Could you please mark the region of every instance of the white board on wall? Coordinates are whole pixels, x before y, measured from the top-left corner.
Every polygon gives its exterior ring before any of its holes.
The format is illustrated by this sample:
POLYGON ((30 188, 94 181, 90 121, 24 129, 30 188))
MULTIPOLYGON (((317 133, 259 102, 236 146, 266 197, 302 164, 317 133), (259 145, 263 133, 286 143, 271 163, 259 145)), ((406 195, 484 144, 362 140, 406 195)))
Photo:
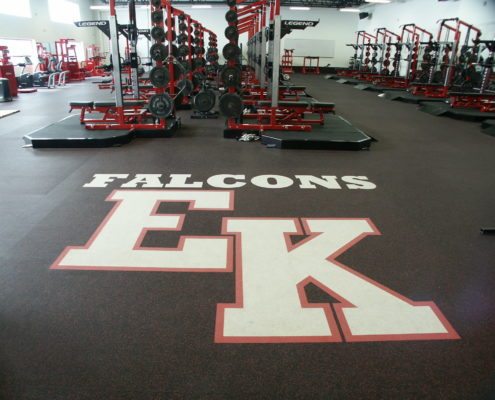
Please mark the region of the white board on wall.
POLYGON ((333 58, 335 54, 335 40, 307 39, 292 39, 286 38, 283 47, 285 49, 294 49, 294 56, 302 57, 307 56, 316 56, 329 58, 333 58))

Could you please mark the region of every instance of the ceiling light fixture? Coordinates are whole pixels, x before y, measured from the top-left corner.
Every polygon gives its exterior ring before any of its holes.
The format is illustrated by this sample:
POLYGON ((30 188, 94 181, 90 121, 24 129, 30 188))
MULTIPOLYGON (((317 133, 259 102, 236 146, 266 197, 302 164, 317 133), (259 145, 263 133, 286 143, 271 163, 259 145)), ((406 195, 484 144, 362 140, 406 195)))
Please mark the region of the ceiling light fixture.
POLYGON ((209 9, 213 7, 210 5, 192 5, 191 8, 196 9, 209 9))
POLYGON ((309 7, 304 7, 292 6, 294 7, 290 7, 290 10, 307 11, 312 9, 309 7))
POLYGON ((372 3, 383 4, 387 4, 391 2, 391 0, 365 0, 366 3, 372 3))
POLYGON ((111 8, 107 5, 93 5, 89 7, 91 8, 89 9, 94 10, 98 10, 109 11, 110 9, 111 8))
POLYGON ((360 10, 356 8, 340 8, 339 11, 343 12, 347 12, 358 13, 360 12, 360 10))

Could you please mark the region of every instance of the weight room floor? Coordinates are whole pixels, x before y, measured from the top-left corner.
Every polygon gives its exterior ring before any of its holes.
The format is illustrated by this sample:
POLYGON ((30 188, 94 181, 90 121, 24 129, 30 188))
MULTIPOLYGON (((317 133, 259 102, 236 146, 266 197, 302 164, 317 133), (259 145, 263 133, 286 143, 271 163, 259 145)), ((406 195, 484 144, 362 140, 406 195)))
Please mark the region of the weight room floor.
MULTIPOLYGON (((437 117, 415 110, 416 106, 379 99, 375 93, 364 92, 315 76, 296 76, 295 82, 307 84, 309 93, 323 101, 335 101, 338 113, 378 141, 366 152, 267 149, 258 143, 243 143, 222 139, 222 120, 192 120, 183 112, 183 126, 174 139, 141 139, 119 148, 35 150, 23 147, 22 135, 66 116, 68 100, 106 99, 92 84, 75 84, 63 89, 23 95, 13 103, 0 104, 0 110, 18 108, 21 112, 0 120, 0 389, 4 399, 350 399, 490 399, 495 378, 495 317, 495 237, 479 235, 480 225, 495 225, 495 138, 482 134, 478 124, 437 117), (262 189, 250 184, 236 190, 235 211, 219 216, 201 212, 188 215, 183 233, 218 235, 221 216, 264 217, 370 217, 382 236, 369 236, 338 257, 341 262, 414 301, 434 301, 460 336, 461 340, 301 344, 214 344, 216 304, 234 302, 234 273, 178 273, 50 270, 50 266, 67 245, 84 245, 113 205, 104 199, 119 185, 98 189, 82 188, 95 173, 124 173, 191 174, 196 181, 221 173, 255 175, 365 175, 378 186, 373 190, 302 190, 294 186, 284 189, 262 189)), ((149 241, 173 246, 179 237, 174 234, 150 236, 149 241)), ((329 296, 313 288, 307 289, 310 302, 332 302, 329 296)), ((163 206, 163 212, 185 212, 185 204, 163 206)))

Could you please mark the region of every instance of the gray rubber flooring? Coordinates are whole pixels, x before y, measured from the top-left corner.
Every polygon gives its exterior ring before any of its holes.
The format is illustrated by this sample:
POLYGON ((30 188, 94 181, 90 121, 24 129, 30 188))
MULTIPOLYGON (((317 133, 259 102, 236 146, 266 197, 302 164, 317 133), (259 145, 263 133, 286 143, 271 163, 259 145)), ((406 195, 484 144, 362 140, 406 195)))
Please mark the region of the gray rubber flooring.
MULTIPOLYGON (((432 116, 418 111, 414 105, 380 99, 374 94, 316 76, 295 76, 295 83, 307 85, 310 94, 322 101, 335 101, 337 113, 377 140, 369 151, 288 150, 270 149, 257 142, 242 143, 222 138, 223 120, 189 120, 189 112, 181 112, 183 127, 173 139, 138 139, 123 147, 99 149, 23 149, 23 135, 67 116, 69 100, 106 100, 108 96, 89 83, 75 84, 62 89, 23 95, 12 104, 0 104, 0 110, 15 108, 22 111, 0 120, 0 394, 3 399, 55 400, 78 399, 402 399, 492 399, 495 374, 495 290, 495 237, 479 235, 480 226, 495 225, 495 138, 481 133, 479 124, 432 116), (340 262, 414 301, 433 301, 458 333, 460 340, 391 341, 352 343, 226 344, 214 343, 216 304, 235 302, 235 273, 176 273, 49 270, 53 262, 66 247, 84 245, 114 205, 104 200, 120 183, 103 188, 83 188, 97 173, 162 174, 165 182, 170 174, 191 174, 195 181, 205 181, 215 174, 244 174, 247 179, 267 173, 291 177, 298 175, 365 176, 377 186, 372 190, 299 189, 296 185, 281 189, 262 189, 250 183, 235 190, 235 210, 227 213, 189 212, 181 234, 219 235, 221 217, 265 217, 370 218, 382 235, 367 237, 338 257, 340 262)), ((145 245, 176 246, 179 233, 147 235, 145 245)), ((309 302, 332 303, 339 301, 314 287, 306 288, 309 302)), ((160 213, 186 213, 186 204, 161 206, 160 213)))

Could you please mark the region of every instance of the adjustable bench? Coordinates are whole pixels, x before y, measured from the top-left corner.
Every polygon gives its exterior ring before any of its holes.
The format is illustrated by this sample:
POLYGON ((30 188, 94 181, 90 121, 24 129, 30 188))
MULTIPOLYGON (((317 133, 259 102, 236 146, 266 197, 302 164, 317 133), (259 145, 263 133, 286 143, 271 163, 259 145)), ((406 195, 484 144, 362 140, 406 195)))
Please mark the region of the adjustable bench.
MULTIPOLYGON (((97 112, 104 114, 102 120, 105 121, 109 119, 110 115, 114 112, 116 105, 116 101, 74 101, 70 103, 70 111, 77 109, 81 110, 80 115, 80 123, 90 122, 94 122, 85 119, 86 113, 97 112)), ((130 109, 133 113, 137 113, 139 110, 143 109, 147 102, 144 100, 132 100, 128 101, 124 101, 124 109, 130 109)))
MULTIPOLYGON (((313 98, 306 98, 295 101, 288 101, 286 100, 278 101, 278 108, 283 108, 301 112, 328 113, 334 113, 335 103, 327 102, 321 102, 313 98)), ((262 108, 266 108, 271 107, 271 101, 266 100, 256 102, 262 108)))
MULTIPOLYGON (((276 111, 276 116, 278 123, 319 124, 324 124, 324 114, 334 113, 335 104, 330 102, 320 102, 313 98, 304 98, 306 99, 295 101, 279 101, 276 111), (309 114, 317 114, 319 118, 304 118, 309 114)), ((255 118, 259 120, 265 117, 269 114, 273 116, 273 111, 271 108, 271 101, 266 100, 256 102, 259 107, 258 113, 245 115, 246 118, 255 118)))

